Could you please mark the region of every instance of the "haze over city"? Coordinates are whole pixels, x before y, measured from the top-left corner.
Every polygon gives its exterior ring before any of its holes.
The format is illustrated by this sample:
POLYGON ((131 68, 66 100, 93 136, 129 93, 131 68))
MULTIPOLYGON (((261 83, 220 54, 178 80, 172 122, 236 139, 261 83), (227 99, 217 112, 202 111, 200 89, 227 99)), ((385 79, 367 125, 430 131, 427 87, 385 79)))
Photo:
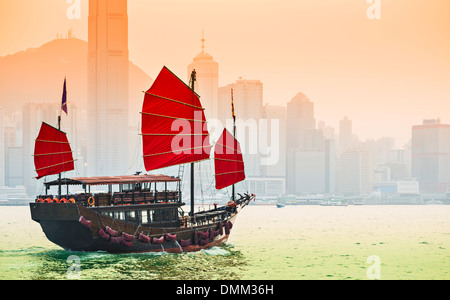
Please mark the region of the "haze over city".
MULTIPOLYGON (((261 81, 264 85, 264 103, 285 106, 300 90, 314 103, 316 118, 337 129, 340 121, 347 115, 353 122, 353 132, 363 139, 376 139, 386 136, 394 137, 398 146, 403 146, 411 137, 411 126, 422 122, 425 118, 440 118, 443 123, 449 123, 450 73, 450 4, 447 0, 435 1, 380 0, 380 18, 370 19, 367 12, 371 5, 364 0, 321 1, 242 1, 230 0, 205 1, 162 0, 158 1, 129 1, 128 6, 130 60, 154 79, 163 64, 168 66, 176 73, 186 77, 186 67, 200 50, 202 31, 205 30, 206 50, 219 64, 219 85, 223 86, 241 78, 261 81)), ((31 48, 37 48, 71 29, 77 38, 87 40, 88 1, 80 1, 80 18, 69 19, 68 10, 72 4, 62 0, 18 0, 0 2, 0 57, 31 48)))

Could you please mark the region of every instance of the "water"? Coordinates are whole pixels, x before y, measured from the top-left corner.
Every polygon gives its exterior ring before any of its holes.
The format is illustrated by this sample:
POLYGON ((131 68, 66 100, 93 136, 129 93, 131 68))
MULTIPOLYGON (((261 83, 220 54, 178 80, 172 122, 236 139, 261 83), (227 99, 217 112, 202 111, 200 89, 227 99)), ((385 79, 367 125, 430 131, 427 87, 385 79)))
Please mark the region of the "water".
POLYGON ((239 215, 227 245, 195 253, 170 254, 166 253, 128 254, 115 255, 101 252, 89 253, 65 251, 47 240, 39 225, 31 220, 28 207, 0 207, 0 279, 67 279, 75 273, 81 279, 154 279, 175 280, 197 279, 201 280, 240 279, 244 280, 275 279, 368 279, 369 269, 376 267, 379 279, 450 279, 450 206, 436 205, 420 206, 350 206, 346 207, 290 206, 283 208, 272 206, 248 206, 239 215), (67 259, 76 256, 80 260, 79 271, 74 268, 74 261, 67 259), (368 258, 375 256, 380 260, 376 266, 368 258))

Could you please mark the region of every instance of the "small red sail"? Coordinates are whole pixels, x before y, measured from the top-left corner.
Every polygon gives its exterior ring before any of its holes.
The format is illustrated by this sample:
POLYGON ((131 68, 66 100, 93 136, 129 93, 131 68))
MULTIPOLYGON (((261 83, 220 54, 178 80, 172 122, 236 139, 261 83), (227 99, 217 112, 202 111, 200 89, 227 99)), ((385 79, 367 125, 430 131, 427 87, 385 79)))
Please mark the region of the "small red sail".
POLYGON ((198 95, 182 81, 168 69, 164 67, 151 87, 145 94, 143 106, 141 114, 142 118, 143 154, 145 167, 147 171, 158 169, 175 165, 195 162, 207 159, 209 159, 210 153, 212 147, 209 142, 209 133, 207 128, 205 114, 198 95))
POLYGON ((243 158, 239 142, 225 129, 215 146, 214 157, 215 163, 215 167, 216 189, 219 190, 239 182, 245 180, 245 174, 243 158))
POLYGON ((37 180, 45 176, 58 174, 64 172, 74 170, 74 161, 71 148, 65 133, 43 122, 40 131, 35 143, 34 160, 36 171, 38 175, 37 180))

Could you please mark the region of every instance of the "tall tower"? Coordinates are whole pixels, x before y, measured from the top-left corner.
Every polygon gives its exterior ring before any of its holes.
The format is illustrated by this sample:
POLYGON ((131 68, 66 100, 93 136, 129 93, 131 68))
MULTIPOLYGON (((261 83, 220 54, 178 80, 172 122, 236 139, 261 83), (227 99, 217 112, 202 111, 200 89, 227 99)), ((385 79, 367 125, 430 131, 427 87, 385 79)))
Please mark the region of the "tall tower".
POLYGON ((88 142, 87 146, 88 152, 88 174, 92 176, 117 175, 124 174, 128 168, 128 77, 129 56, 128 43, 128 27, 127 0, 89 0, 88 66, 88 142))
POLYGON ((205 52, 205 39, 203 33, 202 42, 202 51, 194 58, 192 63, 188 67, 188 78, 190 78, 191 73, 195 68, 197 75, 197 80, 195 88, 195 91, 200 95, 202 104, 205 109, 206 119, 217 119, 219 110, 218 105, 218 73, 219 67, 217 62, 213 60, 212 56, 205 52))

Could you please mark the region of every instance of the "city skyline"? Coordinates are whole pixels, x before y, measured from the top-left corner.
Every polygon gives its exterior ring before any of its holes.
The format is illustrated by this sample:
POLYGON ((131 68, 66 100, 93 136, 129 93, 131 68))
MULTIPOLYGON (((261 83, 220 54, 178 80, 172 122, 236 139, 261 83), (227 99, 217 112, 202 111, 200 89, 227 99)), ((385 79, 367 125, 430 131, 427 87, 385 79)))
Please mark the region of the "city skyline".
MULTIPOLYGON (((404 74, 393 80, 391 70, 399 71, 398 65, 379 74, 365 64, 358 69, 366 75, 358 79, 348 72, 356 72, 357 65, 351 65, 348 57, 337 55, 338 43, 327 53, 344 64, 334 70, 342 73, 337 82, 324 79, 330 74, 329 60, 319 64, 312 74, 324 76, 321 81, 312 75, 309 83, 299 84, 295 93, 284 101, 267 102, 267 85, 263 78, 268 74, 262 72, 253 77, 240 76, 224 83, 223 69, 230 68, 217 58, 202 29, 201 39, 196 38, 197 50, 192 51, 190 59, 183 63, 183 71, 179 71, 176 64, 163 63, 187 83, 193 68, 197 71, 196 91, 200 94, 209 125, 220 131, 223 125, 229 126, 232 94, 237 117, 237 138, 241 141, 248 176, 246 189, 268 196, 310 193, 370 193, 376 191, 390 191, 394 184, 401 191, 401 180, 412 184, 423 173, 411 177, 411 153, 414 161, 414 127, 423 122, 447 123, 442 107, 438 116, 428 115, 434 108, 430 99, 421 98, 419 103, 429 108, 418 111, 419 119, 404 123, 412 115, 405 113, 408 108, 417 109, 413 102, 406 106, 399 103, 382 103, 391 96, 392 89, 384 85, 373 88, 372 103, 365 103, 363 109, 350 99, 367 92, 367 86, 355 84, 361 79, 375 86, 381 82, 371 75, 383 76, 384 80, 398 86, 402 92, 429 91, 421 86, 408 86, 410 78, 404 74), (347 97, 339 98, 337 91, 331 107, 324 108, 317 92, 334 92, 333 88, 345 81, 348 85, 347 97), (368 137, 368 132, 361 129, 361 119, 364 115, 363 123, 380 136, 368 137), (321 84, 320 90, 310 91, 310 83, 321 84), (403 141, 397 134, 401 127, 406 137, 403 141), (375 96, 381 91, 386 94, 386 99, 375 96), (395 122, 389 122, 393 113, 397 113, 395 122), (376 105, 382 112, 372 109, 376 105), (334 125, 333 118, 339 121, 334 125)), ((140 138, 137 133, 142 125, 135 123, 143 95, 131 91, 142 91, 152 84, 155 74, 142 71, 138 78, 134 76, 131 60, 133 49, 129 39, 132 35, 127 12, 132 11, 126 0, 90 0, 89 5, 89 42, 77 38, 73 29, 38 48, 28 49, 12 56, 0 57, 3 68, 1 75, 5 84, 1 88, 7 119, 17 110, 17 105, 23 105, 23 136, 24 184, 29 193, 33 188, 31 162, 27 162, 33 139, 29 133, 36 127, 29 120, 40 119, 40 111, 56 105, 56 100, 30 110, 30 101, 44 101, 52 98, 47 81, 53 82, 62 72, 73 72, 69 79, 84 78, 83 84, 77 83, 72 90, 85 90, 86 98, 82 93, 68 101, 80 106, 80 116, 74 118, 74 129, 80 121, 78 144, 82 145, 79 172, 86 172, 92 176, 131 173, 143 167, 138 158, 140 138), (13 88, 20 82, 19 88, 26 82, 35 99, 30 99, 21 89, 13 88), (41 69, 46 70, 45 80, 39 80, 41 69), (38 75, 23 77, 22 73, 38 75)), ((251 69, 246 61, 240 68, 250 74, 266 64, 269 74, 277 68, 269 63, 275 57, 286 58, 275 52, 264 58, 258 56, 268 52, 254 53, 254 59, 264 61, 251 69)), ((83 21, 80 1, 73 1, 66 11, 66 18, 83 21)), ((366 11, 366 21, 381 22, 380 6, 366 11)), ((19 152, 11 148, 11 154, 4 155, 10 166, 19 152)), ((279 72, 278 77, 287 85, 289 71, 279 72)), ((178 48, 183 50, 172 55, 173 61, 179 63, 185 48, 178 48)), ((145 45, 150 41, 155 48, 162 44, 150 38, 141 43, 145 45)), ((446 160, 439 160, 434 172, 446 166, 446 160)), ((148 61, 159 64, 159 59, 150 52, 148 61)), ((302 69, 294 77, 306 71, 309 61, 303 61, 302 69)), ((449 184, 445 177, 438 184, 446 188, 449 184)), ((235 57, 230 66, 242 61, 242 57, 235 57)), ((268 3, 253 7, 259 12, 268 3)), ((426 72, 421 72, 421 81, 428 79, 426 72)), ((248 39, 257 38, 256 30, 248 39)), ((440 91, 440 96, 447 98, 447 93, 440 91)), ((165 46, 170 54, 170 41, 165 46)), ((17 180, 8 175, 8 182, 17 180)), ((301 12, 309 6, 304 3, 301 12)), ((212 143, 216 139, 212 130, 212 143)), ((308 58, 318 58, 310 53, 308 58)), ((207 179, 207 172, 200 177, 207 179)), ((4 146, 7 152, 12 146, 4 146)), ((249 49, 241 48, 243 54, 249 49)), ((212 48, 221 53, 221 48, 212 48)), ((309 50, 303 47, 306 56, 309 50)))
MULTIPOLYGON (((410 139, 412 125, 421 123, 423 119, 440 118, 445 124, 450 118, 444 112, 449 110, 450 82, 450 43, 446 37, 450 34, 448 1, 414 2, 381 0, 381 19, 368 19, 367 11, 370 6, 366 1, 342 1, 338 4, 319 1, 265 1, 257 3, 253 1, 173 1, 134 1, 129 3, 129 37, 130 59, 153 78, 162 65, 168 65, 175 73, 185 74, 186 66, 200 49, 201 32, 205 29, 206 49, 220 65, 219 86, 224 86, 241 77, 250 80, 260 80, 264 85, 264 103, 285 106, 300 90, 315 103, 316 119, 336 128, 346 115, 353 123, 353 132, 363 139, 376 139, 386 136, 393 136, 400 147, 410 139)), ((66 1, 46 0, 35 3, 27 0, 2 2, 0 11, 7 14, 1 16, 0 57, 33 47, 37 47, 71 28, 77 37, 87 41, 87 1, 80 1, 80 18, 68 18, 69 5, 66 1)))

